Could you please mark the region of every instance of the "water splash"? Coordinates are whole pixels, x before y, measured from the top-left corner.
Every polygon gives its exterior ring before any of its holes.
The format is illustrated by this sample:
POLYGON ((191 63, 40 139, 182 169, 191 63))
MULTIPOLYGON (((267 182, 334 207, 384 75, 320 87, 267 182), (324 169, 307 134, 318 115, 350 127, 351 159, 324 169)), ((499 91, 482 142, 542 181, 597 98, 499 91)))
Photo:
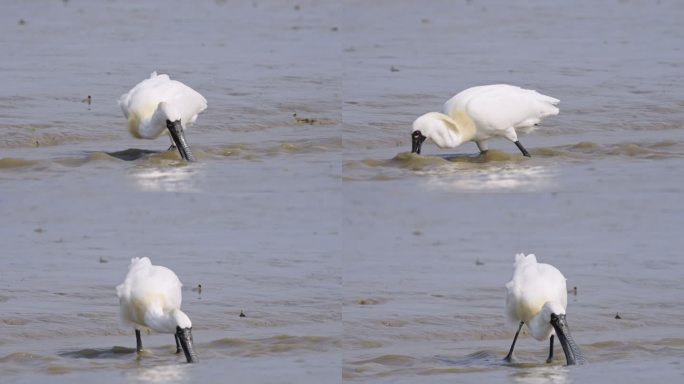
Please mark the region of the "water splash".
POLYGON ((163 168, 153 168, 141 167, 135 170, 131 175, 131 177, 139 189, 146 192, 175 192, 194 193, 201 192, 200 183, 204 173, 202 164, 194 164, 190 166, 163 168))

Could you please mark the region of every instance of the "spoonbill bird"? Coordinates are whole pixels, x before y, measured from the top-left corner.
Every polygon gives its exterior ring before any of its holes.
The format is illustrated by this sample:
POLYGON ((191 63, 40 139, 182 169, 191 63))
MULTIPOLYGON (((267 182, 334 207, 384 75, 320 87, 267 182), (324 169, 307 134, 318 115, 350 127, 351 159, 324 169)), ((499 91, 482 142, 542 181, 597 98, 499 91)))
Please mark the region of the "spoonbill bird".
POLYGON ((550 339, 550 347, 547 362, 551 362, 553 357, 554 335, 558 337, 566 357, 567 365, 582 364, 586 362, 579 348, 572 338, 566 319, 567 296, 566 279, 557 268, 548 264, 538 263, 535 254, 516 254, 515 259, 515 268, 512 280, 506 284, 506 310, 507 318, 513 322, 519 322, 519 326, 508 354, 505 360, 510 362, 513 358, 513 352, 515 344, 522 326, 526 324, 532 336, 539 341, 550 339))
POLYGON ((119 299, 121 318, 124 324, 132 326, 135 330, 138 353, 142 350, 140 329, 150 329, 162 333, 173 333, 175 337, 177 353, 184 352, 188 363, 193 363, 199 361, 193 348, 192 323, 188 316, 180 309, 182 298, 181 290, 182 284, 174 272, 163 266, 153 265, 148 257, 139 258, 137 257, 132 259, 124 282, 116 287, 117 295, 119 299))
POLYGON ((178 81, 170 79, 168 75, 152 72, 149 78, 140 82, 129 91, 121 96, 118 103, 127 119, 129 132, 136 138, 149 139, 156 139, 167 129, 171 137, 172 145, 170 149, 176 147, 184 161, 196 161, 185 140, 184 129, 195 122, 199 113, 205 110, 207 106, 207 101, 201 94, 188 86, 178 81))
POLYGON ((524 156, 530 157, 529 153, 518 140, 517 132, 528 133, 534 130, 544 117, 558 114, 559 110, 556 106, 560 100, 541 94, 536 91, 505 84, 498 84, 472 87, 458 93, 445 103, 443 113, 429 112, 417 118, 412 124, 412 153, 420 154, 423 142, 429 137, 439 148, 454 148, 465 142, 474 141, 482 154, 489 150, 485 141, 493 137, 502 136, 515 143, 524 156))

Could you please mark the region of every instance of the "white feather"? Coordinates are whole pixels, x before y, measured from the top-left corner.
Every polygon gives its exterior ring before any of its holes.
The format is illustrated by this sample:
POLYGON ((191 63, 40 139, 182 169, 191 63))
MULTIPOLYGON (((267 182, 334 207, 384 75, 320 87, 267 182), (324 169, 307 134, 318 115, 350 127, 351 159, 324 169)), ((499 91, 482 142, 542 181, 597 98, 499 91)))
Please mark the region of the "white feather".
POLYGON ((181 82, 171 79, 165 74, 159 75, 153 71, 149 78, 140 82, 129 91, 121 96, 118 103, 128 121, 128 129, 135 138, 154 139, 166 131, 166 120, 176 121, 180 119, 184 129, 191 125, 196 121, 198 114, 207 109, 207 101, 201 94, 181 82))
POLYGON ((513 142, 518 141, 517 132, 529 133, 546 117, 559 114, 559 110, 556 106, 560 100, 541 94, 536 91, 505 84, 497 84, 472 87, 458 93, 444 104, 443 113, 429 113, 418 118, 413 125, 413 131, 420 130, 423 135, 430 139, 441 148, 453 148, 467 141, 475 141, 482 152, 487 150, 486 140, 495 137, 504 137, 513 142), (466 135, 458 132, 469 132, 472 125, 474 133, 466 135), (428 127, 436 124, 442 124, 442 128, 428 127), (445 123, 430 122, 432 120, 440 120, 445 123))
POLYGON ((182 299, 181 289, 182 285, 175 273, 166 267, 153 265, 148 257, 136 258, 132 259, 124 282, 115 288, 119 299, 121 320, 127 325, 139 329, 148 328, 163 333, 175 333, 177 325, 183 328, 189 328, 193 325, 186 314, 180 310, 182 299))
POLYGON ((551 313, 560 314, 565 314, 567 306, 567 298, 566 279, 558 269, 551 265, 537 262, 536 256, 532 254, 526 256, 518 253, 515 260, 515 268, 512 280, 506 284, 506 314, 509 321, 518 325, 521 321, 526 324, 532 336, 538 340, 546 340, 555 332, 550 323, 551 313))

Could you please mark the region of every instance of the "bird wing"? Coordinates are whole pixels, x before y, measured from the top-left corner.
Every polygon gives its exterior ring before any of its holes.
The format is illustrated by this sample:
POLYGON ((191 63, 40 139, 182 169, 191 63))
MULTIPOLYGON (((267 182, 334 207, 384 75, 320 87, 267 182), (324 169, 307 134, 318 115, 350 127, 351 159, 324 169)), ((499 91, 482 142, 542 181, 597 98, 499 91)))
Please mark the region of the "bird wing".
POLYGON ((520 296, 519 287, 516 286, 515 278, 506 284, 506 317, 508 321, 512 324, 518 324, 520 320, 518 314, 518 309, 517 305, 516 298, 520 296))
MULTIPOLYGON (((162 83, 170 81, 169 76, 165 74, 157 75, 156 71, 151 74, 149 78, 142 81, 137 84, 126 93, 122 94, 119 99, 118 103, 125 117, 128 118, 133 111, 141 109, 140 103, 150 96, 145 90, 156 88, 155 87, 162 83)), ((157 101, 152 108, 156 108, 157 101)), ((151 105, 155 100, 150 100, 151 105)))
POLYGON ((207 108, 207 101, 201 94, 190 87, 178 81, 171 80, 159 86, 158 90, 162 96, 163 100, 172 104, 177 111, 181 114, 181 121, 184 128, 194 123, 198 115, 207 108))
POLYGON ((178 81, 170 79, 168 75, 164 74, 158 75, 154 71, 149 78, 142 81, 135 86, 128 92, 122 95, 119 100, 119 105, 127 119, 131 113, 136 113, 141 116, 151 115, 157 107, 160 102, 169 102, 181 115, 181 121, 184 127, 193 123, 196 119, 198 114, 207 108, 207 100, 199 93, 190 87, 178 81))
POLYGON ((182 285, 176 274, 171 270, 162 266, 155 265, 146 270, 136 281, 134 292, 141 299, 154 301, 158 303, 162 309, 167 309, 180 308, 182 300, 181 289, 182 285))
POLYGON ((567 290, 566 279, 562 273, 555 267, 551 265, 543 263, 539 263, 537 267, 540 278, 540 282, 545 288, 548 293, 547 296, 548 297, 547 301, 554 301, 560 303, 565 310, 567 307, 567 290))
POLYGON ((469 88, 456 95, 446 102, 444 106, 445 114, 453 116, 459 111, 465 111, 473 120, 477 126, 478 130, 484 133, 501 131, 510 128, 522 128, 522 132, 528 132, 545 117, 558 114, 559 110, 556 106, 560 100, 539 93, 533 90, 524 89, 519 87, 505 84, 496 84, 469 88))

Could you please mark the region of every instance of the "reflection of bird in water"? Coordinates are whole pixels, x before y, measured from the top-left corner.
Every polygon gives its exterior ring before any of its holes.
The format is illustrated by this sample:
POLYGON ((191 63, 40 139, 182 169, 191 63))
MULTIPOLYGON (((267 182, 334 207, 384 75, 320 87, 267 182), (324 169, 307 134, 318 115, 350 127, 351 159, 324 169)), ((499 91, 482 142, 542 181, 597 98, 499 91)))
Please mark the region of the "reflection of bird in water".
POLYGON ((515 143, 524 156, 531 156, 518 140, 517 133, 528 133, 534 130, 544 117, 558 114, 559 110, 556 106, 559 100, 534 91, 507 84, 496 84, 469 88, 455 95, 444 104, 444 113, 430 112, 419 117, 413 122, 412 133, 412 152, 420 155, 423 142, 429 138, 440 148, 454 148, 465 142, 474 141, 482 154, 488 150, 486 140, 495 137, 504 137, 515 143))
POLYGON ((199 113, 205 110, 207 106, 206 99, 195 90, 180 82, 169 78, 166 74, 158 75, 154 71, 149 78, 142 81, 120 97, 119 105, 128 121, 128 129, 134 137, 145 139, 155 139, 168 129, 172 142, 172 146, 177 148, 182 158, 187 161, 196 161, 185 140, 184 129, 195 122, 199 113))
POLYGON ((182 299, 181 290, 182 284, 174 272, 166 267, 153 265, 148 257, 138 258, 132 258, 125 280, 116 289, 120 304, 120 311, 122 322, 135 328, 138 353, 142 350, 142 345, 140 333, 140 329, 150 329, 162 333, 173 333, 176 341, 177 353, 184 352, 188 363, 193 363, 199 361, 194 350, 191 330, 192 324, 188 316, 180 309, 182 299))
POLYGON ((535 255, 517 254, 515 258, 515 268, 513 278, 506 286, 506 311, 509 321, 519 322, 519 326, 508 354, 505 359, 510 362, 513 358, 513 350, 522 326, 526 324, 532 336, 539 341, 550 339, 550 347, 547 362, 551 362, 553 355, 554 336, 558 337, 564 352, 568 365, 581 364, 586 362, 570 333, 566 320, 567 295, 566 280, 559 270, 551 265, 537 262, 535 255))

